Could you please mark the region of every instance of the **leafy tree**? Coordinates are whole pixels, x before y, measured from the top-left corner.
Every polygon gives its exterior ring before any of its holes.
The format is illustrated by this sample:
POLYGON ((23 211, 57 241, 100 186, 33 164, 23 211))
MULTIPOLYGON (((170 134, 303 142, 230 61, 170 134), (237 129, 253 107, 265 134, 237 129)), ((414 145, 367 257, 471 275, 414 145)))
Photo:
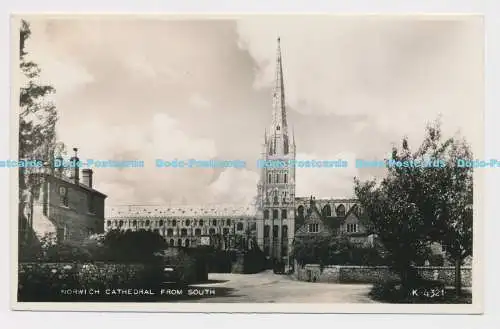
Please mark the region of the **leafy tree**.
POLYGON ((418 278, 414 266, 419 264, 427 257, 430 243, 437 242, 447 245, 448 255, 456 262, 456 283, 457 293, 460 292, 460 267, 466 257, 472 255, 472 169, 456 166, 458 159, 471 159, 471 152, 465 141, 452 138, 442 141, 440 123, 436 122, 427 127, 427 134, 421 146, 413 153, 410 149, 407 138, 403 138, 401 148, 393 148, 387 175, 379 184, 375 181, 361 182, 355 179, 355 193, 361 204, 373 223, 373 228, 388 251, 391 264, 400 275, 404 286, 409 286, 418 278), (431 167, 417 166, 420 160, 434 165, 431 167))
POLYGON ((107 233, 102 242, 103 246, 106 250, 109 260, 131 262, 145 262, 153 260, 155 257, 155 253, 163 249, 167 248, 167 243, 161 235, 155 232, 146 230, 132 231, 111 230, 107 233))
MULTIPOLYGON (((31 35, 30 24, 22 19, 20 30, 20 68, 24 81, 20 88, 19 111, 19 160, 38 160, 49 164, 56 154, 65 154, 65 146, 56 140, 56 125, 58 118, 55 105, 46 98, 56 92, 53 86, 40 83, 40 75, 41 71, 37 64, 27 58, 26 44, 31 35)), ((20 242, 27 236, 27 231, 30 214, 32 198, 32 187, 37 184, 37 175, 32 175, 36 169, 30 168, 20 168, 19 173, 19 220, 20 242)))

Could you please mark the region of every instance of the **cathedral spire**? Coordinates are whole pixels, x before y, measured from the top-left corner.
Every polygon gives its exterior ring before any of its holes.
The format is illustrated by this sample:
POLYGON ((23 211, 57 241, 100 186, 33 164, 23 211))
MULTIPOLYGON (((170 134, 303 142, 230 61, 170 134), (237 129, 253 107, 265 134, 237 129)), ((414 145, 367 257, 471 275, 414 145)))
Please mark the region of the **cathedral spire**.
POLYGON ((275 83, 273 93, 273 112, 272 133, 279 135, 287 135, 287 128, 288 128, 286 115, 285 98, 282 62, 280 40, 278 36, 277 41, 275 83))

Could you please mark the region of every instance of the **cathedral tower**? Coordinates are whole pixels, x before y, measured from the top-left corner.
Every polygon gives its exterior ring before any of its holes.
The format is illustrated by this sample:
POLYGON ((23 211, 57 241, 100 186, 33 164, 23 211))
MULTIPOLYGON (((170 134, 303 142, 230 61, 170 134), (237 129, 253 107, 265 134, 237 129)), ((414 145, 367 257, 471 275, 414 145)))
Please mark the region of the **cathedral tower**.
POLYGON ((257 208, 257 227, 259 247, 273 260, 280 260, 290 265, 289 257, 295 232, 295 169, 291 162, 295 160, 296 152, 295 141, 289 130, 286 112, 280 39, 278 38, 276 61, 276 76, 273 91, 273 103, 271 124, 265 133, 260 160, 260 181, 258 185, 257 208))

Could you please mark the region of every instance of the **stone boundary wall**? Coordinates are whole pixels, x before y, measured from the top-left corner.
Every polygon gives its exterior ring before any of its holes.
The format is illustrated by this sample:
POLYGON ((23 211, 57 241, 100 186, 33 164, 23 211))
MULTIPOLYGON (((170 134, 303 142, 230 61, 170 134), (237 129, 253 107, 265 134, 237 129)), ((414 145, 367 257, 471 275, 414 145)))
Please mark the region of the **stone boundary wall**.
MULTIPOLYGON (((384 282, 390 280, 398 280, 399 276, 395 273, 391 271, 389 267, 385 266, 326 266, 322 268, 316 264, 308 264, 302 267, 297 266, 294 276, 301 281, 335 283, 375 283, 384 282)), ((438 280, 450 286, 454 286, 455 271, 455 267, 434 267, 429 266, 425 267, 416 267, 422 277, 431 280, 438 280)), ((465 287, 472 287, 472 268, 469 266, 462 266, 461 273, 462 285, 465 287)))

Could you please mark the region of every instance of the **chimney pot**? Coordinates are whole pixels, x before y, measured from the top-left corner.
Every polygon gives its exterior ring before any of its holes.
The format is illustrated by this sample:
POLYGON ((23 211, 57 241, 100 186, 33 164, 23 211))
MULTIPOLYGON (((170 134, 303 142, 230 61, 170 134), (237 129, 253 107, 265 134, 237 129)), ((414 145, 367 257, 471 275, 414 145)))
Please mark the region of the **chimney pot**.
POLYGON ((87 186, 87 187, 92 188, 93 182, 93 173, 92 169, 83 169, 82 172, 82 183, 87 186))

